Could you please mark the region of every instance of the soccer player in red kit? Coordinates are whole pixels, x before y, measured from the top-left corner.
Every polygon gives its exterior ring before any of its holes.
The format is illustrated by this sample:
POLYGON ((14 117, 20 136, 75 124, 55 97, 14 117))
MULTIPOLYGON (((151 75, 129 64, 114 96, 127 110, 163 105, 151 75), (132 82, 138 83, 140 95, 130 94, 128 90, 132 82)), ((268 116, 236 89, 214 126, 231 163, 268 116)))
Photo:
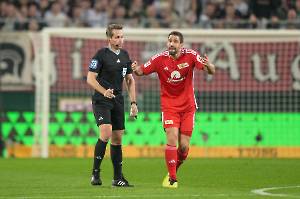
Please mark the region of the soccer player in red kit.
POLYGON ((157 73, 160 81, 161 91, 161 100, 162 118, 163 126, 166 132, 167 142, 165 150, 165 159, 168 172, 168 176, 163 181, 162 187, 174 188, 178 188, 176 173, 179 167, 187 157, 189 149, 190 137, 191 137, 194 125, 194 118, 197 107, 194 94, 193 79, 194 68, 207 71, 209 75, 215 73, 215 66, 209 62, 207 56, 202 57, 195 51, 191 49, 183 48, 183 35, 177 31, 173 31, 168 35, 167 50, 154 56, 146 63, 140 66, 135 62, 132 63, 132 68, 136 75, 140 76, 149 74, 155 72, 157 73))

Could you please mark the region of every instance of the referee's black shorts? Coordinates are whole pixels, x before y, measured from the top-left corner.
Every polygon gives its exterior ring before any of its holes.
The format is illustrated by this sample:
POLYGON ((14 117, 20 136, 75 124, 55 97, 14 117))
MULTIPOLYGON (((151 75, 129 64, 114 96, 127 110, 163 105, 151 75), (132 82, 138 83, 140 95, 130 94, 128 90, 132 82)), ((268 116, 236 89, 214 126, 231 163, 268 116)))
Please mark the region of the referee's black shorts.
POLYGON ((94 116, 97 124, 98 126, 102 124, 111 124, 112 126, 112 130, 121 130, 125 129, 125 122, 124 103, 124 99, 122 95, 116 95, 116 97, 112 99, 110 99, 103 97, 99 99, 93 100, 92 104, 94 116))

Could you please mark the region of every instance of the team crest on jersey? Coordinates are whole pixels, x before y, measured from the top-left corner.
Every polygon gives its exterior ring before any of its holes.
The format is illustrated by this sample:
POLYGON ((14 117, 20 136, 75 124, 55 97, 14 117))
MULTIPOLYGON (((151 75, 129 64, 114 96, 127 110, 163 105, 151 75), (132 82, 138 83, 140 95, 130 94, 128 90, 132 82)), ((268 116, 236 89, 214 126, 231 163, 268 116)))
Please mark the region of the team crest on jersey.
POLYGON ((127 68, 123 68, 122 74, 124 78, 127 72, 127 68))
POLYGON ((173 120, 165 120, 165 122, 163 123, 168 124, 173 124, 173 120))
POLYGON ((186 62, 184 63, 182 63, 177 65, 179 69, 185 68, 189 66, 190 65, 186 62))
POLYGON ((96 69, 98 64, 98 61, 96 59, 92 59, 89 66, 90 69, 96 69))

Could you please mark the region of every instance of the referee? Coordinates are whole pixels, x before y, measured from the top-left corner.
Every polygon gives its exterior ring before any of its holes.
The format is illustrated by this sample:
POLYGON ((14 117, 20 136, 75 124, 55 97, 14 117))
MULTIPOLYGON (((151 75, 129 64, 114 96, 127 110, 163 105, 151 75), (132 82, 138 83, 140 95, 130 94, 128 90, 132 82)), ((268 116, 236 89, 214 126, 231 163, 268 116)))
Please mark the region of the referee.
POLYGON ((106 31, 108 46, 99 50, 91 60, 89 67, 89 71, 87 75, 87 83, 96 91, 92 97, 93 111, 97 125, 99 126, 100 136, 96 144, 94 154, 94 161, 91 182, 92 185, 101 185, 102 183, 100 176, 100 166, 106 151, 106 145, 111 137, 110 154, 114 172, 114 178, 112 182, 112 186, 119 187, 132 187, 124 177, 122 171, 122 135, 124 132, 125 127, 124 122, 125 118, 124 113, 124 99, 122 93, 122 88, 124 77, 131 102, 130 116, 134 117, 137 116, 138 111, 135 92, 135 82, 132 73, 131 65, 132 61, 130 59, 127 51, 121 48, 124 42, 123 33, 123 29, 122 25, 116 24, 109 24, 106 31))

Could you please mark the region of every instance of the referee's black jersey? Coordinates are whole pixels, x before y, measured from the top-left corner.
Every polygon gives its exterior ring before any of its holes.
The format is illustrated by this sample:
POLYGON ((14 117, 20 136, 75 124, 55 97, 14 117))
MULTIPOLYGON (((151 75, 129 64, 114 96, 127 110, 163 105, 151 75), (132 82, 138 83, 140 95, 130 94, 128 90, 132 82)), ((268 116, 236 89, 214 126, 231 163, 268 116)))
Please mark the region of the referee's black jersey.
MULTIPOLYGON (((89 71, 98 73, 97 80, 100 85, 106 89, 114 89, 114 95, 118 95, 122 93, 122 87, 124 78, 126 74, 131 74, 132 72, 131 66, 132 62, 129 57, 127 50, 120 49, 119 53, 117 54, 107 47, 106 47, 99 50, 91 60, 89 67, 89 71)), ((103 97, 103 95, 96 91, 93 97, 95 100, 103 97)))

